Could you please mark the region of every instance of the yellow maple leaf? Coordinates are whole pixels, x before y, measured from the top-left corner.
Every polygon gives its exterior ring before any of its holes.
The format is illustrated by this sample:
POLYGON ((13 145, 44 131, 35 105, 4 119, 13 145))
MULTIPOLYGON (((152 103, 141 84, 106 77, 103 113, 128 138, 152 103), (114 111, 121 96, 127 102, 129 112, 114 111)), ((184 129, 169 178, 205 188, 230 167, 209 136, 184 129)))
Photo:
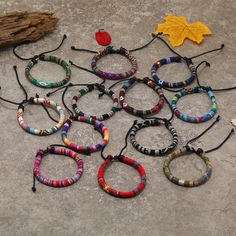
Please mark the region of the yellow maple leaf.
POLYGON ((158 26, 156 30, 156 34, 161 33, 164 35, 169 35, 169 41, 173 47, 179 46, 183 44, 183 43, 186 38, 191 40, 199 44, 204 40, 204 35, 211 35, 212 33, 208 27, 204 24, 202 22, 188 23, 185 17, 183 16, 167 16, 164 18, 166 22, 161 24, 158 24, 158 26))

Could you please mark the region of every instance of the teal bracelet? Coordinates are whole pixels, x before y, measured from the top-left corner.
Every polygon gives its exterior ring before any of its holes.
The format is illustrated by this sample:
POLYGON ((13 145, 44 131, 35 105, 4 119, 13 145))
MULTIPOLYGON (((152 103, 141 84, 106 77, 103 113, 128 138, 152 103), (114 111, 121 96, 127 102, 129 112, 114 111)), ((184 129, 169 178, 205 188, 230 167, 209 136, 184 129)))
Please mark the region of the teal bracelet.
POLYGON ((25 71, 25 75, 27 79, 35 85, 39 87, 46 88, 54 88, 59 87, 65 84, 70 80, 71 76, 71 70, 69 64, 65 61, 57 57, 48 55, 40 55, 39 57, 32 60, 27 64, 25 71), (52 62, 58 64, 63 67, 66 72, 66 78, 58 82, 48 82, 36 79, 31 75, 30 71, 33 67, 34 65, 38 63, 39 59, 41 61, 45 61, 52 62))

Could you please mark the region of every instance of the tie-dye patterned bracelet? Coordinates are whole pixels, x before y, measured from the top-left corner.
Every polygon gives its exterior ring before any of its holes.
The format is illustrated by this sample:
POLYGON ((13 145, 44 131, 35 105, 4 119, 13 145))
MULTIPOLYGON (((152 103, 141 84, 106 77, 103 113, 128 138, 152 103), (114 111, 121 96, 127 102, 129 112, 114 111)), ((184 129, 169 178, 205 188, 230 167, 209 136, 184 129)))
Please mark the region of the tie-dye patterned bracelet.
POLYGON ((137 63, 135 57, 126 49, 121 47, 120 49, 114 50, 113 47, 109 46, 108 47, 98 52, 93 58, 91 64, 92 70, 100 77, 105 79, 116 80, 127 78, 133 75, 134 75, 137 70, 137 63), (131 62, 132 66, 132 67, 130 70, 130 71, 122 73, 115 73, 107 72, 100 70, 97 66, 97 64, 98 60, 107 55, 109 54, 118 54, 126 57, 131 62))
POLYGON ((163 124, 160 119, 149 119, 151 120, 146 120, 141 122, 134 125, 130 132, 130 139, 131 143, 136 150, 144 154, 146 154, 152 156, 159 156, 164 155, 175 149, 178 143, 178 136, 176 131, 170 122, 171 121, 166 120, 163 120, 165 126, 172 136, 172 143, 167 147, 159 149, 153 149, 144 147, 137 143, 136 138, 137 131, 144 128, 148 127, 159 126, 163 124))
POLYGON ((125 82, 120 91, 119 96, 120 103, 123 109, 124 107, 125 111, 131 114, 136 116, 143 117, 157 113, 162 107, 164 103, 164 95, 162 89, 153 82, 153 81, 146 77, 142 79, 136 78, 137 77, 133 77, 126 82, 125 82), (154 90, 157 94, 159 96, 159 100, 157 104, 151 109, 147 110, 138 110, 128 105, 125 100, 125 96, 127 91, 135 82, 139 82, 143 83, 154 90))
POLYGON ((172 83, 162 80, 158 77, 156 73, 159 67, 160 67, 163 65, 173 63, 180 63, 183 61, 180 56, 179 58, 178 56, 176 57, 170 57, 164 58, 160 60, 153 64, 151 71, 151 73, 152 77, 159 86, 166 88, 181 88, 186 86, 192 83, 196 78, 196 69, 194 65, 193 64, 191 59, 188 59, 184 60, 186 63, 191 73, 191 75, 187 80, 179 82, 172 83))
POLYGON ((24 106, 22 103, 18 108, 17 113, 17 117, 19 124, 23 130, 24 129, 27 132, 31 134, 42 136, 44 136, 52 134, 58 131, 63 125, 65 118, 64 110, 56 103, 53 101, 47 98, 37 98, 39 97, 33 98, 33 97, 29 99, 28 103, 30 104, 34 104, 38 105, 41 104, 45 105, 50 108, 51 108, 56 111, 59 115, 59 120, 57 124, 54 127, 46 129, 39 129, 30 127, 24 120, 24 106))
POLYGON ((137 162, 127 157, 122 156, 118 158, 119 157, 108 156, 104 162, 100 167, 98 171, 97 179, 100 186, 105 192, 113 196, 120 198, 129 198, 137 196, 138 194, 142 192, 145 187, 146 183, 146 174, 144 168, 137 162), (116 160, 117 160, 132 167, 138 171, 140 175, 141 180, 137 187, 134 190, 126 192, 122 192, 114 189, 107 185, 106 180, 105 182, 104 175, 106 170, 109 165, 116 160))
POLYGON ((187 145, 177 150, 168 155, 164 162, 163 169, 165 176, 172 182, 177 185, 187 187, 196 187, 205 183, 208 181, 212 174, 212 167, 211 163, 209 159, 205 154, 205 152, 201 149, 200 148, 196 150, 191 145, 187 145), (187 154, 189 153, 196 153, 204 162, 206 166, 206 171, 204 175, 203 175, 199 178, 190 180, 180 179, 176 177, 173 176, 170 170, 170 164, 174 159, 187 154))
POLYGON ((90 153, 99 151, 104 147, 105 147, 108 142, 109 138, 109 134, 107 129, 103 123, 88 116, 79 116, 77 117, 71 117, 64 123, 61 134, 62 139, 65 145, 76 151, 81 152, 86 152, 90 153), (102 134, 103 140, 99 143, 94 145, 88 146, 82 146, 74 144, 74 143, 67 138, 68 132, 72 124, 73 119, 74 120, 85 123, 92 124, 95 128, 96 130, 102 134))
POLYGON ((57 57, 53 56, 44 55, 40 55, 39 57, 35 59, 30 61, 27 65, 25 71, 25 75, 27 79, 35 85, 39 87, 46 88, 54 88, 59 87, 65 84, 70 80, 71 76, 71 70, 69 64, 65 61, 57 57), (31 75, 30 71, 33 67, 34 65, 38 63, 38 60, 52 62, 58 64, 63 67, 66 72, 66 78, 58 82, 47 82, 36 79, 31 75))
MULTIPOLYGON (((43 184, 48 186, 55 187, 65 187, 69 186, 73 184, 79 180, 83 173, 84 168, 83 165, 83 160, 79 157, 78 153, 75 152, 71 150, 59 147, 53 147, 49 146, 46 150, 39 149, 37 152, 35 159, 33 173, 37 180, 43 184), (52 180, 42 175, 40 171, 40 165, 45 155, 51 153, 49 154, 54 154, 68 156, 76 162, 77 166, 77 170, 75 174, 71 177, 63 180, 52 180)), ((34 186, 31 190, 36 191, 35 187, 34 186)))
POLYGON ((210 87, 202 87, 189 88, 183 89, 176 94, 175 95, 172 100, 171 105, 175 115, 180 119, 186 122, 193 123, 200 123, 205 122, 209 120, 215 115, 217 110, 217 106, 216 99, 210 87), (176 105, 179 98, 184 97, 182 96, 198 93, 203 93, 203 92, 207 93, 211 101, 211 108, 210 112, 200 117, 191 117, 187 115, 183 114, 178 110, 176 105))
POLYGON ((80 98, 89 92, 93 91, 95 89, 109 96, 113 101, 113 105, 111 110, 107 113, 100 115, 97 116, 89 115, 91 117, 100 121, 102 121, 108 119, 114 115, 116 111, 118 111, 119 110, 118 105, 118 99, 114 92, 113 91, 106 88, 102 85, 90 85, 80 90, 78 96, 74 96, 72 99, 72 107, 75 113, 79 116, 88 116, 85 113, 78 109, 77 102, 79 98, 80 98))

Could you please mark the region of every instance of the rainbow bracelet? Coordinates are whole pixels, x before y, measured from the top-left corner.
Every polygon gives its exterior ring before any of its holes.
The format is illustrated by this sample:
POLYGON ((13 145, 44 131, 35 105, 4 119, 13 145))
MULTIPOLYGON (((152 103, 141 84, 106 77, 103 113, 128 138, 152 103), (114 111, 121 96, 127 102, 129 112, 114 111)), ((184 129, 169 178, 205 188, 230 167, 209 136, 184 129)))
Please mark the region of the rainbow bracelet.
POLYGON ((65 145, 74 150, 79 152, 86 153, 96 152, 99 151, 107 145, 109 139, 109 135, 108 130, 103 123, 88 116, 79 116, 77 117, 71 117, 64 123, 61 134, 62 139, 65 145), (103 140, 99 143, 94 145, 88 146, 84 146, 78 145, 74 143, 67 138, 69 129, 70 129, 73 120, 79 121, 80 122, 84 122, 93 125, 97 131, 101 133, 103 137, 103 140))

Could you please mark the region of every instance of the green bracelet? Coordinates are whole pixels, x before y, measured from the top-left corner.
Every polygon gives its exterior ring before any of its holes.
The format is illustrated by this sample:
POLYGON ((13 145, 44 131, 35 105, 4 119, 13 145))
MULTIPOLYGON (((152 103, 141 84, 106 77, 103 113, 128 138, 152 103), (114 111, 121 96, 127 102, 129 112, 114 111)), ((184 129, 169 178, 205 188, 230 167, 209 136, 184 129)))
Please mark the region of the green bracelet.
POLYGON ((71 76, 71 70, 69 64, 65 61, 57 57, 48 55, 40 55, 39 57, 30 61, 27 65, 25 71, 25 75, 27 79, 35 85, 39 87, 46 88, 54 88, 59 87, 65 84, 70 80, 71 76), (30 71, 34 65, 38 63, 38 60, 43 61, 53 62, 58 64, 62 66, 66 72, 66 78, 58 82, 47 82, 36 79, 31 75, 30 71))

